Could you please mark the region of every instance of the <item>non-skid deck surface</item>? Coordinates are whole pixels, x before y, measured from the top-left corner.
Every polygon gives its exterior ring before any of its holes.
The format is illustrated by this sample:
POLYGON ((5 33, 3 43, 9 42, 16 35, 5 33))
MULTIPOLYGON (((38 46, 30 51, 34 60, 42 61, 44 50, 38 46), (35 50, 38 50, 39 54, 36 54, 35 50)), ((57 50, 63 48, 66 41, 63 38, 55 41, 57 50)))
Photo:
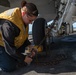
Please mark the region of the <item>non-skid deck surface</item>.
POLYGON ((54 43, 50 44, 50 50, 48 50, 47 54, 49 55, 43 54, 45 55, 38 55, 35 59, 29 66, 25 67, 24 67, 13 72, 9 73, 1 72, 0 70, 0 75, 56 75, 54 74, 59 75, 76 75, 76 37, 75 39, 76 35, 72 35, 74 36, 70 36, 61 38, 54 38, 54 43))

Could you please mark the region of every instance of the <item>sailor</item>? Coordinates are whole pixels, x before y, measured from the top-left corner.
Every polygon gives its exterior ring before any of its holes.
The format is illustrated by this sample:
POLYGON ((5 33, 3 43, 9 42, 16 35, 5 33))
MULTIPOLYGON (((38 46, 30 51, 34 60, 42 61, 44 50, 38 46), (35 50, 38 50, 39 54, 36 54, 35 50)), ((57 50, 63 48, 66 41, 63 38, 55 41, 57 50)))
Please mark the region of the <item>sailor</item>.
MULTIPOLYGON (((38 14, 38 10, 35 4, 31 3, 27 3, 26 1, 22 1, 21 4, 21 8, 18 7, 10 9, 5 11, 0 14, 0 67, 3 71, 10 72, 16 70, 21 63, 23 66, 32 62, 33 59, 28 56, 26 56, 22 54, 25 50, 25 47, 29 47, 30 51, 31 50, 35 47, 33 47, 28 39, 28 25, 31 23, 37 18, 38 14)), ((33 52, 32 56, 33 56, 36 54, 33 52)))

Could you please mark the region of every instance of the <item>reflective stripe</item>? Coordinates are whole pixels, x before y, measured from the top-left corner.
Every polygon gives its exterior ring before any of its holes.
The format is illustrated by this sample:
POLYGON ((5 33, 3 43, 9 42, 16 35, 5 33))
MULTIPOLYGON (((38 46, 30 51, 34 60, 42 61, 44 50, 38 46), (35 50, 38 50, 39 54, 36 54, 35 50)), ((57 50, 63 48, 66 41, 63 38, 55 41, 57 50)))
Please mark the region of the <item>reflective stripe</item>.
POLYGON ((15 9, 14 7, 13 9, 7 10, 6 15, 11 16, 13 12, 15 9))

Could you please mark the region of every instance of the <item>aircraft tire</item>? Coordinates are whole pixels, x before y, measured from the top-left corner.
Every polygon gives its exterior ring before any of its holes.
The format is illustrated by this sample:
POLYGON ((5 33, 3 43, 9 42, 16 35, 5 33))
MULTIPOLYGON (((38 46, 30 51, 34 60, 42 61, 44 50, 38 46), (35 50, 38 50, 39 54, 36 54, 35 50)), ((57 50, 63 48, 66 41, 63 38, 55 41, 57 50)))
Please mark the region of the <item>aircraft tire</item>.
MULTIPOLYGON (((34 21, 33 25, 32 30, 33 41, 35 45, 39 45, 42 40, 44 39, 45 35, 45 31, 46 21, 44 18, 38 18, 34 21)), ((47 40, 44 40, 44 42, 40 45, 43 45, 43 49, 45 46, 45 42, 47 40)))

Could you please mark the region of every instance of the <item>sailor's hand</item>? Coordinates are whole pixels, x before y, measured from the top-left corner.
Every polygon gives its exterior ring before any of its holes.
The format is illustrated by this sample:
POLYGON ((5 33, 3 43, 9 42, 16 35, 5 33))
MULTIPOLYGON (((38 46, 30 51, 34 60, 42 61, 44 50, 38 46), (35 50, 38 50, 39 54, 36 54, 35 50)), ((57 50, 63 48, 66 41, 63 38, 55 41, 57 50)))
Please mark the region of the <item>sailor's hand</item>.
POLYGON ((33 49, 35 52, 38 52, 38 49, 31 45, 28 46, 29 48, 30 53, 33 49))
POLYGON ((31 57, 27 56, 26 56, 24 60, 25 63, 30 64, 31 63, 33 59, 31 57))

